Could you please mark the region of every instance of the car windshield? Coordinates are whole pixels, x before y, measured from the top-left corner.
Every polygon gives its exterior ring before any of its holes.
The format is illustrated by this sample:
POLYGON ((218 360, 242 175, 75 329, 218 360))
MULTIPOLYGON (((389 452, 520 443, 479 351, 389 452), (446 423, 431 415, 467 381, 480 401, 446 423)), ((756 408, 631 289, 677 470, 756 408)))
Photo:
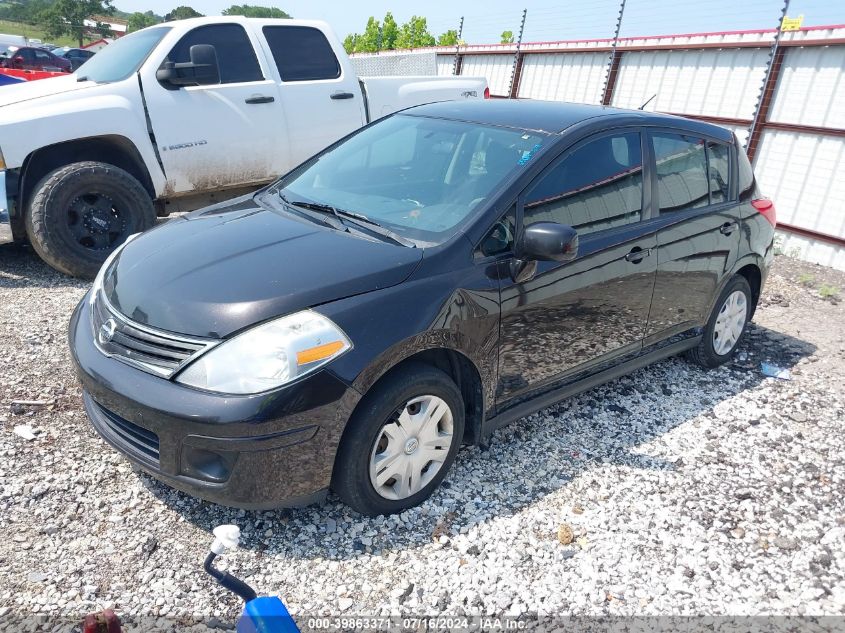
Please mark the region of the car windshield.
POLYGON ((362 215, 401 236, 425 244, 441 243, 453 235, 508 177, 524 167, 541 147, 547 136, 538 132, 490 126, 467 122, 406 115, 395 115, 364 129, 325 154, 305 164, 285 177, 265 195, 278 191, 290 203, 302 202, 333 207, 339 211, 362 215))
POLYGON ((90 59, 79 72, 82 77, 98 83, 106 83, 120 81, 128 77, 137 71, 153 49, 171 28, 169 27, 154 27, 139 31, 121 38, 108 46, 90 59))

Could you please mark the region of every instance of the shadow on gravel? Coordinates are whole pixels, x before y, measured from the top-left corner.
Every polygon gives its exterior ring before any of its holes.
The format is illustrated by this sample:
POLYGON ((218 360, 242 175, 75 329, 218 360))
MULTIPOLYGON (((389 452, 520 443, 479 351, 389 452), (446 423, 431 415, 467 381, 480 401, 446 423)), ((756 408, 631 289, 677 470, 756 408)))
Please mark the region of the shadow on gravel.
MULTIPOLYGON (((752 324, 734 364, 708 372, 677 358, 670 359, 584 393, 517 422, 495 433, 489 448, 465 447, 442 487, 422 506, 391 517, 363 518, 331 495, 325 504, 302 509, 248 512, 210 504, 171 489, 140 473, 144 485, 167 506, 207 532, 222 523, 236 523, 242 527, 242 546, 273 558, 324 558, 343 560, 417 547, 431 542, 435 536, 451 535, 520 511, 595 468, 620 467, 648 470, 671 470, 693 458, 682 455, 655 457, 636 452, 648 443, 699 416, 714 416, 713 409, 723 401, 753 391, 765 378, 760 371, 761 360, 788 368, 815 352, 815 346, 804 341, 752 324)), ((731 425, 731 432, 740 433, 756 421, 738 412, 736 420, 718 422, 731 425)))
POLYGON ((42 287, 68 287, 85 288, 89 286, 91 282, 70 277, 51 268, 41 259, 30 245, 13 243, 0 245, 0 287, 11 288, 42 287))

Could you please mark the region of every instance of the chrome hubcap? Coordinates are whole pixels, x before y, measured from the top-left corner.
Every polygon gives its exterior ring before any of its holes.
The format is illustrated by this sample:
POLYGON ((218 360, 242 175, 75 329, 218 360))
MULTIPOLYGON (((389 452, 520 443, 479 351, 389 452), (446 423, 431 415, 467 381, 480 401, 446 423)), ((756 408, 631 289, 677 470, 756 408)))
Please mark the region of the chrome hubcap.
POLYGON ((747 315, 747 302, 745 294, 740 291, 735 291, 727 297, 718 314, 713 333, 713 346, 716 353, 721 356, 728 354, 735 346, 745 326, 747 315))
POLYGON ((393 500, 405 499, 417 493, 432 480, 443 466, 453 441, 453 414, 446 402, 437 396, 426 395, 410 399, 381 430, 372 450, 369 469, 371 484, 380 496, 393 500))

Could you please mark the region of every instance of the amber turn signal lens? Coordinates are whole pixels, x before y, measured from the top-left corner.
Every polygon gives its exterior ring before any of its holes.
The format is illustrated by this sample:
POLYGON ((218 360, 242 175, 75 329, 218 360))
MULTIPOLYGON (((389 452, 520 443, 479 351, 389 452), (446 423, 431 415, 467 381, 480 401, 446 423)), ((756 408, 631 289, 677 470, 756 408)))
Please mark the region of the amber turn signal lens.
POLYGON ((298 352, 296 356, 298 365, 304 365, 330 357, 342 349, 345 344, 341 341, 336 341, 318 346, 298 352))

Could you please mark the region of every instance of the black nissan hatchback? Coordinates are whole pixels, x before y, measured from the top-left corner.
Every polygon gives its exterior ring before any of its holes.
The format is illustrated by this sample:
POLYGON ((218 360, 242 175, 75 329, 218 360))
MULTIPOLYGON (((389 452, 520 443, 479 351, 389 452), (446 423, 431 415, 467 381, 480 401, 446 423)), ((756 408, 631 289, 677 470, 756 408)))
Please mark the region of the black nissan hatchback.
POLYGON ((392 513, 423 502, 444 479, 461 445, 484 441, 497 427, 654 361, 684 352, 695 362, 710 368, 730 360, 756 307, 773 253, 774 207, 759 195, 750 165, 732 132, 714 125, 650 113, 571 104, 495 101, 435 104, 413 108, 381 120, 345 138, 258 193, 199 211, 130 240, 108 260, 70 322, 70 345, 83 384, 86 412, 102 437, 148 473, 178 489, 229 506, 260 508, 311 503, 332 489, 348 504, 364 514, 392 513))

